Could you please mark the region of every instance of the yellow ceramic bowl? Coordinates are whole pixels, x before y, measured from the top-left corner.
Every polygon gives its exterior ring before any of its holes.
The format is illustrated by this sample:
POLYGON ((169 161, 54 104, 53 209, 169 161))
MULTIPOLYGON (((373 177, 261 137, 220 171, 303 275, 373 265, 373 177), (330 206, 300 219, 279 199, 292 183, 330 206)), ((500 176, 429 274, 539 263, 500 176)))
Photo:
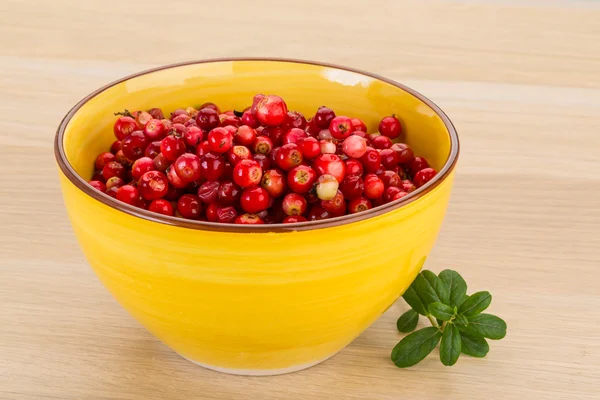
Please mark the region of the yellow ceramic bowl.
POLYGON ((182 356, 207 368, 239 374, 275 374, 302 369, 323 361, 345 347, 379 317, 408 288, 434 244, 449 200, 459 143, 454 128, 443 112, 425 97, 393 81, 348 68, 291 60, 229 59, 186 63, 142 72, 111 84, 87 96, 70 111, 58 129, 55 146, 64 200, 75 234, 89 263, 116 300, 156 337, 182 356), (85 184, 93 172, 93 160, 115 140, 112 131, 115 110, 161 107, 167 112, 184 105, 197 105, 210 100, 225 109, 246 107, 257 92, 282 95, 290 108, 312 116, 318 106, 327 105, 339 113, 363 118, 371 132, 376 132, 380 117, 396 113, 405 124, 407 141, 417 154, 425 156, 439 173, 431 182, 404 198, 359 214, 303 224, 244 226, 182 220, 150 213, 121 203, 85 184))

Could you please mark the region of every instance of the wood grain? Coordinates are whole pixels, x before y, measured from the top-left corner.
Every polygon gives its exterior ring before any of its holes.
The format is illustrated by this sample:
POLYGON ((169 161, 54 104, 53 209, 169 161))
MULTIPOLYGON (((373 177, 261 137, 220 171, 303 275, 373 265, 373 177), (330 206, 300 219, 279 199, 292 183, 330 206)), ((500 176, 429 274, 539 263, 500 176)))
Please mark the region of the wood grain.
POLYGON ((597 399, 600 379, 600 273, 600 73, 600 3, 588 1, 382 1, 291 1, 277 7, 264 0, 204 2, 94 1, 63 0, 51 2, 4 0, 0 5, 0 207, 3 212, 0 228, 0 399, 394 399, 402 398, 597 399), (395 332, 395 320, 407 307, 400 301, 346 350, 319 366, 295 374, 266 378, 233 377, 201 369, 180 358, 154 339, 116 304, 87 266, 77 246, 63 208, 52 151, 52 139, 59 120, 77 100, 99 86, 140 69, 190 59, 244 55, 305 58, 349 65, 399 80, 429 96, 449 114, 461 134, 462 148, 453 196, 443 230, 426 267, 437 271, 449 267, 459 269, 474 290, 489 290, 495 296, 491 311, 507 319, 509 330, 507 338, 493 343, 486 359, 461 358, 454 368, 442 367, 435 354, 413 369, 399 370, 389 362, 389 352, 401 336, 395 332))

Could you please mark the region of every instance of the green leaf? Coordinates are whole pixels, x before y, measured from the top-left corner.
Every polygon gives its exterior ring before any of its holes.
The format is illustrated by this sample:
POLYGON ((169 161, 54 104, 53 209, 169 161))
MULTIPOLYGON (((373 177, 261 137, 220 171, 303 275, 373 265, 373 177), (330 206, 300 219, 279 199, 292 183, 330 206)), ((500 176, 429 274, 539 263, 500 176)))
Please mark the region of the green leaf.
POLYGON ((498 340, 505 337, 507 327, 505 321, 494 315, 482 313, 470 318, 469 317, 469 322, 466 327, 460 327, 461 331, 471 336, 478 337, 485 337, 494 340, 498 340))
POLYGON ((442 335, 438 328, 432 327, 427 327, 414 332, 402 339, 394 348, 391 354, 391 358, 395 365, 401 368, 404 368, 412 366, 423 360, 438 344, 442 335))
POLYGON ((398 319, 397 324, 397 328, 399 332, 407 333, 412 331, 416 328, 418 321, 418 313, 412 309, 407 311, 398 319))
POLYGON ((475 357, 485 357, 489 351, 489 346, 485 338, 481 337, 477 337, 471 336, 465 333, 462 333, 461 336, 462 343, 461 348, 462 353, 475 357))
POLYGON ((461 337, 460 333, 458 329, 455 325, 450 323, 445 328, 441 339, 440 350, 440 359, 443 364, 447 366, 451 366, 455 364, 460 356, 461 350, 461 337))
POLYGON ((439 298, 442 303, 447 304, 449 303, 450 293, 449 288, 444 281, 442 281, 433 271, 425 270, 420 273, 424 276, 434 289, 439 298))
POLYGON ((440 302, 436 302, 429 305, 429 312, 436 318, 442 321, 449 321, 454 315, 454 309, 451 307, 440 302))
POLYGON ((440 272, 439 277, 446 285, 449 290, 449 305, 454 306, 460 306, 462 303, 464 301, 467 289, 467 285, 463 278, 457 272, 452 270, 447 269, 440 272))
POLYGON ((427 311, 422 301, 416 292, 414 286, 414 281, 413 284, 407 289, 403 295, 404 300, 418 313, 422 315, 427 315, 427 311))
POLYGON ((413 283, 415 291, 418 296, 422 301, 426 310, 430 303, 440 302, 444 303, 438 292, 444 295, 443 293, 446 288, 445 284, 432 272, 426 270, 419 273, 413 283))
POLYGON ((455 318, 454 323, 459 326, 465 326, 469 323, 468 318, 461 314, 457 314, 455 318))
POLYGON ((459 312, 468 318, 476 315, 487 309, 491 302, 492 298, 491 294, 487 291, 483 291, 472 294, 460 305, 459 312))

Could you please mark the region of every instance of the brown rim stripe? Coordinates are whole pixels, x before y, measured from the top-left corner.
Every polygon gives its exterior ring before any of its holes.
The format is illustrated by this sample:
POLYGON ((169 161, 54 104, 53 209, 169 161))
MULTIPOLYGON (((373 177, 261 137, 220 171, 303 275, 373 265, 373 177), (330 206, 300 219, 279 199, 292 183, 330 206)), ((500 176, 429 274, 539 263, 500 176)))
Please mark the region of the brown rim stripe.
POLYGON ((456 164, 459 152, 459 142, 457 132, 447 115, 435 104, 430 100, 414 90, 392 80, 380 76, 355 69, 331 64, 293 59, 275 58, 221 58, 196 61, 191 61, 163 66, 140 72, 115 81, 91 93, 76 104, 61 121, 55 137, 54 151, 57 162, 61 170, 74 185, 91 197, 111 207, 131 215, 155 222, 184 228, 216 231, 246 233, 253 232, 282 232, 301 231, 333 227, 349 223, 357 222, 395 210, 420 198, 438 186, 452 171, 456 164), (289 224, 261 225, 251 225, 229 224, 189 220, 153 213, 121 202, 99 191, 88 185, 86 180, 77 174, 66 158, 63 144, 64 134, 67 126, 71 119, 84 104, 102 92, 112 87, 130 79, 162 70, 197 64, 224 62, 246 62, 253 62, 258 61, 306 64, 347 71, 359 74, 382 81, 406 91, 426 104, 441 118, 449 133, 451 142, 450 155, 444 166, 432 180, 422 187, 402 198, 357 214, 352 214, 323 220, 289 224))

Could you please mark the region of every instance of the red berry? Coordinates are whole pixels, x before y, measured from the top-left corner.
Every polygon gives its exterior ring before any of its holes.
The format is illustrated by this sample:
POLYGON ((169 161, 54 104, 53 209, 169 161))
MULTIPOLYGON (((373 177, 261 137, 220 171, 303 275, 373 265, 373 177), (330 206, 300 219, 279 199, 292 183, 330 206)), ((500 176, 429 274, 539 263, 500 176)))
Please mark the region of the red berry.
POLYGON ((105 180, 103 176, 102 175, 102 170, 95 170, 93 174, 91 180, 96 180, 101 182, 105 182, 105 180))
POLYGON ((297 145, 293 143, 289 143, 282 146, 278 152, 276 158, 276 164, 283 170, 287 171, 301 164, 303 160, 302 154, 297 145))
POLYGON ((270 200, 270 197, 268 193, 264 188, 260 187, 255 187, 251 188, 248 188, 243 191, 240 200, 240 205, 243 210, 248 213, 258 213, 268 208, 270 200))
POLYGON ((267 191, 272 198, 276 198, 282 195, 287 188, 285 175, 280 171, 275 169, 271 169, 264 172, 262 177, 261 184, 262 187, 267 190, 267 191))
POLYGON ((290 129, 297 128, 303 130, 306 128, 307 123, 305 118, 300 112, 292 111, 287 112, 287 117, 284 123, 282 124, 285 128, 290 129))
POLYGON ((206 181, 199 187, 197 193, 198 197, 203 203, 208 204, 212 204, 216 202, 218 198, 220 183, 217 181, 206 181))
POLYGON ((196 181, 200 179, 201 175, 200 158, 193 154, 189 153, 185 153, 178 157, 173 164, 171 168, 174 168, 175 172, 183 181, 187 183, 196 181))
POLYGON ((126 157, 121 149, 115 155, 115 160, 124 166, 124 167, 129 168, 132 166, 133 162, 133 161, 126 157))
POLYGON ((321 128, 317 126, 317 125, 314 118, 308 121, 305 130, 308 134, 314 137, 318 135, 321 130, 321 128))
POLYGON ((219 114, 214 108, 204 107, 199 110, 196 116, 196 122, 198 126, 205 131, 209 131, 219 126, 220 123, 219 114))
POLYGON ((185 143, 189 146, 194 148, 199 145, 203 138, 203 130, 196 126, 189 126, 183 136, 185 143))
POLYGON ((395 151, 398 157, 398 160, 399 164, 405 165, 409 162, 414 158, 414 154, 412 149, 407 144, 401 143, 397 143, 392 145, 391 149, 395 151))
POLYGON ((374 136, 371 140, 373 147, 377 149, 387 149, 392 147, 393 143, 388 137, 380 135, 376 136, 374 136))
POLYGON ((224 223, 233 223, 237 217, 237 212, 235 208, 231 206, 224 207, 220 206, 218 206, 216 210, 217 221, 215 222, 224 223))
POLYGON ((102 170, 106 164, 112 161, 116 161, 115 155, 109 152, 104 152, 100 154, 99 154, 95 161, 95 169, 98 170, 102 170))
POLYGON ((173 206, 170 201, 163 199, 156 199, 151 202, 148 207, 148 210, 152 212, 158 213, 169 216, 174 216, 174 210, 173 206))
POLYGON ((293 128, 283 135, 282 140, 282 144, 288 144, 290 143, 297 144, 303 139, 308 137, 307 133, 303 130, 298 128, 293 128))
POLYGON ((127 116, 120 116, 116 121, 113 127, 113 131, 115 135, 118 140, 122 140, 130 134, 137 129, 137 124, 134 118, 127 116))
POLYGON ((222 156, 209 152, 201 158, 201 176, 208 180, 218 180, 224 174, 225 170, 225 161, 222 156))
POLYGON ((267 95, 256 104, 255 111, 255 115, 262 125, 275 126, 282 124, 287 118, 287 105, 281 97, 274 95, 267 95))
POLYGON ((196 146, 195 152, 197 156, 201 158, 210 151, 209 146, 207 141, 203 141, 196 146))
POLYGON ((284 219, 282 223, 286 224, 288 223, 292 223, 305 222, 308 220, 304 217, 299 215, 295 215, 293 216, 288 216, 284 219))
POLYGON ((391 186, 386 188, 382 197, 382 199, 384 203, 388 203, 401 198, 407 195, 409 193, 403 192, 399 187, 393 186, 391 186))
POLYGON ((311 208, 307 218, 311 221, 327 219, 327 218, 331 217, 331 215, 329 211, 325 210, 322 206, 318 205, 316 205, 311 208))
POLYGON ((256 161, 252 160, 243 160, 235 165, 233 172, 233 179, 236 184, 243 188, 247 188, 251 187, 256 186, 260 183, 262 176, 262 170, 260 166, 256 161))
POLYGON ((183 136, 187 131, 188 128, 183 124, 177 123, 173 123, 172 128, 173 132, 174 130, 176 134, 179 134, 177 136, 183 137, 183 136))
POLYGON ((338 156, 334 154, 322 154, 313 161, 313 167, 319 175, 328 174, 333 175, 337 180, 339 182, 343 181, 346 173, 346 166, 344 162, 338 156))
MULTIPOLYGON (((88 183, 94 188, 102 192, 105 192, 107 188, 106 189, 106 185, 102 182, 97 180, 90 180, 88 183)), ((118 177, 117 179, 119 179, 118 177)))
POLYGON ((383 171, 380 175, 378 175, 384 184, 385 187, 397 187, 401 186, 402 182, 401 178, 398 174, 390 170, 385 170, 387 171, 383 171))
POLYGON ((123 186, 125 183, 126 182, 122 179, 116 176, 113 176, 107 180, 105 185, 106 187, 106 189, 110 189, 114 187, 118 188, 119 187, 123 186))
POLYGON ((139 197, 139 193, 137 188, 131 185, 125 185, 120 187, 119 187, 116 193, 116 199, 125 203, 132 205, 137 205, 139 197))
POLYGON ((116 154, 121 148, 121 142, 120 140, 116 140, 116 141, 112 143, 110 150, 110 151, 112 154, 116 154))
POLYGON ((231 148, 227 153, 227 158, 232 165, 236 164, 240 161, 246 159, 252 159, 252 154, 249 149, 245 146, 240 145, 236 145, 231 148))
POLYGON ((402 130, 402 126, 399 120, 394 116, 390 116, 382 119, 379 125, 379 132, 383 135, 391 139, 397 138, 400 134, 402 130))
POLYGON ((241 189, 231 181, 225 181, 220 183, 217 193, 219 203, 225 205, 233 205, 239 200, 241 193, 241 189))
POLYGON ((426 168, 417 172, 414 176, 414 183, 416 187, 420 187, 424 185, 432 179, 436 175, 436 171, 434 169, 430 168, 426 168))
POLYGON ((257 128, 260 124, 260 123, 254 114, 249 110, 248 110, 243 113, 241 120, 242 125, 246 125, 251 128, 257 128))
POLYGON ((346 203, 343 195, 341 191, 337 191, 333 198, 328 200, 323 200, 320 205, 333 216, 340 216, 345 214, 346 210, 346 203))
POLYGON ((255 129, 247 125, 241 125, 236 131, 234 135, 234 142, 240 145, 243 145, 248 147, 253 144, 257 136, 255 129))
POLYGON ((152 108, 148 110, 148 113, 155 119, 162 120, 164 117, 163 111, 159 108, 152 108))
POLYGON ((161 140, 166 136, 167 132, 164 125, 160 119, 150 119, 145 125, 143 130, 144 134, 150 141, 161 140))
POLYGON ((185 188, 189 182, 185 181, 178 176, 172 164, 168 169, 167 168, 166 175, 168 180, 171 185, 177 188, 185 188))
POLYGON ((201 208, 201 203, 198 197, 194 195, 190 194, 183 194, 179 199, 177 203, 177 210, 181 215, 183 217, 189 219, 196 219, 200 216, 201 208))
POLYGON ((351 120, 352 122, 353 132, 359 131, 364 132, 368 131, 367 130, 367 128, 364 122, 361 120, 357 118, 353 118, 351 120))
POLYGON ((357 175, 349 175, 343 180, 339 187, 345 198, 352 200, 362 196, 364 189, 364 183, 361 176, 357 175))
POLYGON ((215 103, 209 102, 205 102, 207 103, 203 103, 198 109, 200 110, 205 108, 209 108, 212 109, 218 113, 216 114, 220 114, 220 109, 215 103))
POLYGON ((302 195, 295 193, 290 193, 285 196, 282 202, 282 208, 285 214, 289 216, 294 215, 301 215, 305 213, 307 208, 307 204, 306 200, 302 195))
POLYGON ((253 148, 254 153, 267 155, 271 152, 273 147, 273 143, 269 137, 265 136, 260 136, 256 137, 252 145, 252 150, 253 148))
POLYGON ((126 170, 124 166, 120 163, 116 161, 111 161, 104 166, 102 170, 102 175, 105 181, 114 176, 116 176, 122 179, 125 178, 126 170))
POLYGON ((152 115, 145 111, 137 111, 135 117, 136 122, 138 130, 143 130, 145 126, 149 121, 153 119, 152 115))
POLYGON ((223 115, 223 114, 219 116, 220 120, 220 126, 222 127, 231 126, 236 128, 240 126, 241 124, 241 119, 234 115, 223 115))
POLYGON ((133 161, 136 160, 144 155, 144 151, 146 147, 149 142, 147 138, 142 131, 134 131, 122 140, 121 145, 121 149, 123 153, 128 159, 133 161))
POLYGON ((314 169, 308 166, 300 165, 290 170, 287 176, 287 182, 288 186, 293 192, 302 194, 308 192, 312 187, 317 178, 317 174, 314 169))
POLYGON ((244 214, 237 217, 234 222, 236 224, 247 224, 251 225, 256 224, 264 224, 264 221, 260 217, 255 214, 244 214))
POLYGON ((254 154, 252 157, 253 160, 259 163, 260 166, 263 171, 268 170, 271 166, 271 161, 269 157, 263 154, 254 154))
POLYGON ((344 139, 352 134, 352 122, 350 118, 342 116, 339 116, 334 118, 331 122, 329 126, 329 131, 334 138, 340 140, 344 139))
POLYGON ((321 154, 320 144, 318 140, 313 137, 306 137, 300 139, 297 143, 302 154, 304 159, 311 160, 321 154))
POLYGON ((154 163, 152 158, 146 157, 142 157, 135 161, 133 164, 131 172, 132 178, 137 181, 139 180, 144 173, 154 170, 154 163))
POLYGON ((412 181, 408 180, 403 180, 400 186, 401 189, 405 192, 409 193, 415 190, 416 190, 416 186, 414 185, 412 181))
POLYGON ((342 147, 343 153, 347 155, 348 157, 357 159, 363 156, 367 149, 367 145, 366 141, 362 138, 358 136, 353 135, 344 139, 342 147))
POLYGON ((367 198, 371 199, 375 199, 381 197, 385 189, 384 184, 378 176, 374 174, 366 174, 364 181, 364 194, 367 198))
POLYGON ((350 201, 348 204, 348 210, 351 214, 365 211, 372 208, 372 205, 370 200, 364 197, 360 197, 350 201))
POLYGON ((162 172, 165 172, 170 165, 170 161, 165 158, 162 153, 160 153, 153 159, 154 167, 155 169, 162 172))
POLYGON ((320 140, 319 144, 320 146, 320 153, 325 154, 335 154, 337 150, 335 143, 334 143, 329 140, 320 140))
POLYGON ((397 166, 398 164, 398 158, 397 153, 393 150, 389 148, 388 149, 384 149, 380 151, 381 164, 387 169, 391 169, 397 166))
POLYGON ((160 149, 161 141, 155 141, 148 144, 144 152, 144 156, 153 159, 159 154, 160 154, 160 149))
POLYGON ((346 175, 355 175, 362 176, 363 174, 363 167, 361 162, 357 160, 351 159, 349 159, 345 161, 346 167, 346 175))
POLYGON ((362 164, 365 171, 371 173, 375 173, 379 169, 381 162, 380 154, 376 149, 368 148, 366 153, 362 156, 360 160, 362 164))
POLYGON ((277 155, 280 149, 280 147, 274 147, 268 155, 269 155, 269 158, 272 164, 276 164, 277 162, 277 155))
POLYGON ((333 110, 324 106, 318 107, 318 109, 313 119, 315 125, 320 129, 328 129, 332 121, 336 116, 333 110))
POLYGON ((206 210, 206 217, 209 222, 217 222, 218 220, 218 211, 220 207, 217 203, 213 203, 209 204, 206 210))
POLYGON ((333 199, 336 195, 339 187, 339 183, 335 177, 329 174, 324 174, 319 177, 316 186, 316 191, 317 197, 321 200, 329 200, 333 199))
POLYGON ((414 177, 420 171, 424 169, 429 168, 429 165, 426 159, 422 157, 415 157, 408 163, 407 167, 410 174, 414 177))
POLYGON ((186 151, 185 141, 180 137, 173 135, 169 135, 162 140, 161 145, 161 152, 164 157, 169 161, 174 161, 181 155, 186 151))
POLYGON ((279 126, 275 126, 277 127, 265 127, 262 131, 262 135, 270 138, 274 146, 275 145, 279 146, 282 144, 282 140, 283 136, 287 131, 283 128, 279 126))
POLYGON ((208 135, 208 145, 210 150, 216 153, 224 153, 230 149, 233 143, 233 136, 228 130, 224 128, 218 127, 210 131, 208 135))

